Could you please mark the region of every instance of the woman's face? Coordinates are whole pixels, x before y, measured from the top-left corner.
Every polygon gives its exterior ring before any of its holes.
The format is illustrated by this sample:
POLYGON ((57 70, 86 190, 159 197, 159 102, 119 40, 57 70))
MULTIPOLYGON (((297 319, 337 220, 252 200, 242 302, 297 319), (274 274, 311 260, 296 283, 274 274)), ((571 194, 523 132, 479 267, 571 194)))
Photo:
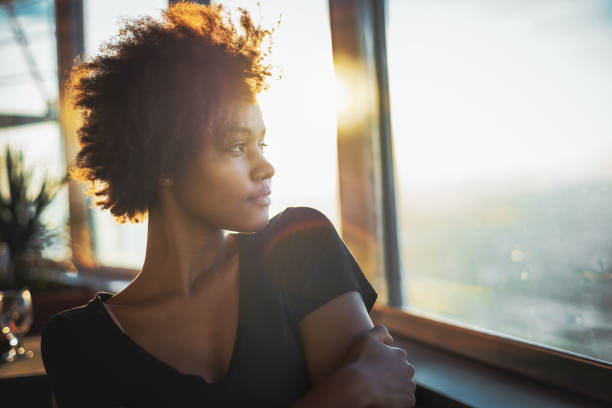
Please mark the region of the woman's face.
POLYGON ((221 125, 216 127, 219 134, 207 139, 193 161, 175 182, 174 188, 179 205, 195 220, 213 228, 244 232, 255 232, 267 225, 270 200, 271 184, 274 169, 263 155, 265 129, 260 108, 257 104, 235 103, 222 113, 224 117, 220 121, 221 125))

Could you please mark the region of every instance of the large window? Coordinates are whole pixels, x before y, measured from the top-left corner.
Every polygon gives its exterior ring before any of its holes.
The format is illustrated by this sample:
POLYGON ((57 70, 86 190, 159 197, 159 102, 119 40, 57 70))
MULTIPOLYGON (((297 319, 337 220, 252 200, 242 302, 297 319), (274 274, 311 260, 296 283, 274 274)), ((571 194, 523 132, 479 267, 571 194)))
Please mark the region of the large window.
POLYGON ((389 0, 388 14, 388 61, 396 167, 401 259, 407 310, 445 319, 612 362, 612 232, 612 169, 610 165, 612 120, 612 20, 609 2, 595 1, 547 2, 389 0))

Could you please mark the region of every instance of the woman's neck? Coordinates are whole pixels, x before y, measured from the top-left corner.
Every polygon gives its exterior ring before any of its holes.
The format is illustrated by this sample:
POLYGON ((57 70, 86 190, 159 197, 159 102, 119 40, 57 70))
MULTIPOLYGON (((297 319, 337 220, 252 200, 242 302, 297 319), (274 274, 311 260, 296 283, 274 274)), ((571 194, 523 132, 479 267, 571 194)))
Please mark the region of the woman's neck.
POLYGON ((198 280, 206 281, 217 272, 221 270, 236 250, 232 240, 227 238, 223 230, 206 225, 203 221, 195 219, 177 205, 173 198, 163 197, 155 207, 149 210, 147 243, 145 260, 141 271, 134 281, 120 294, 122 299, 116 303, 142 303, 172 297, 188 298, 192 296, 198 280))

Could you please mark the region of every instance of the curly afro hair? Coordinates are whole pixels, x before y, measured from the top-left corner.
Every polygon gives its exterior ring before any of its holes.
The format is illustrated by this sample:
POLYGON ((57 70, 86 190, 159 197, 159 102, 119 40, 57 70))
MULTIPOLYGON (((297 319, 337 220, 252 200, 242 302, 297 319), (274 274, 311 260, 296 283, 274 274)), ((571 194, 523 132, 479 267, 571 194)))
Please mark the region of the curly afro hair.
POLYGON ((73 177, 90 184, 90 193, 96 197, 96 204, 110 211, 119 222, 144 220, 155 197, 158 179, 163 175, 176 175, 202 144, 202 137, 214 135, 215 118, 226 103, 238 100, 254 102, 257 94, 266 87, 271 68, 262 61, 269 52, 269 46, 264 51, 262 45, 272 32, 254 24, 247 11, 241 9, 240 27, 236 27, 222 5, 206 6, 190 3, 178 3, 163 11, 161 20, 145 17, 126 21, 117 36, 102 47, 98 55, 74 68, 70 82, 75 107, 82 111, 83 123, 78 132, 81 149, 76 158, 76 166, 70 170, 73 177))

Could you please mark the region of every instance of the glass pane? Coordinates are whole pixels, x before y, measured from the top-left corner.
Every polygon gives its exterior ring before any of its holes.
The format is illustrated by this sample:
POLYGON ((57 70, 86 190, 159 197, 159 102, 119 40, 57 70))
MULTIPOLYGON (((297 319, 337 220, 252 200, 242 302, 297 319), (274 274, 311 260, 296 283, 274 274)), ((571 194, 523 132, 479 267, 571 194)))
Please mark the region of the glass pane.
POLYGON ((47 112, 49 104, 55 103, 58 97, 57 62, 54 11, 54 2, 50 0, 11 2, 12 4, 3 7, 0 16, 0 113, 27 115, 44 116, 47 112))
POLYGON ((612 114, 612 8, 607 1, 521 2, 464 0, 458 1, 389 1, 388 54, 401 235, 402 258, 408 309, 612 362, 612 208, 612 114))
MULTIPOLYGON (((25 166, 33 169, 33 184, 28 191, 33 195, 40 185, 44 176, 56 179, 61 178, 66 172, 63 148, 59 126, 55 120, 58 94, 57 63, 54 12, 54 2, 49 0, 14 2, 3 6, 0 16, 0 156, 4 155, 5 148, 9 146, 13 149, 23 152, 25 166)), ((43 256, 57 260, 69 258, 66 225, 68 214, 68 188, 63 188, 41 216, 43 223, 60 234, 54 245, 45 249, 43 256)), ((0 164, 0 183, 6 195, 6 185, 4 160, 0 164)))

